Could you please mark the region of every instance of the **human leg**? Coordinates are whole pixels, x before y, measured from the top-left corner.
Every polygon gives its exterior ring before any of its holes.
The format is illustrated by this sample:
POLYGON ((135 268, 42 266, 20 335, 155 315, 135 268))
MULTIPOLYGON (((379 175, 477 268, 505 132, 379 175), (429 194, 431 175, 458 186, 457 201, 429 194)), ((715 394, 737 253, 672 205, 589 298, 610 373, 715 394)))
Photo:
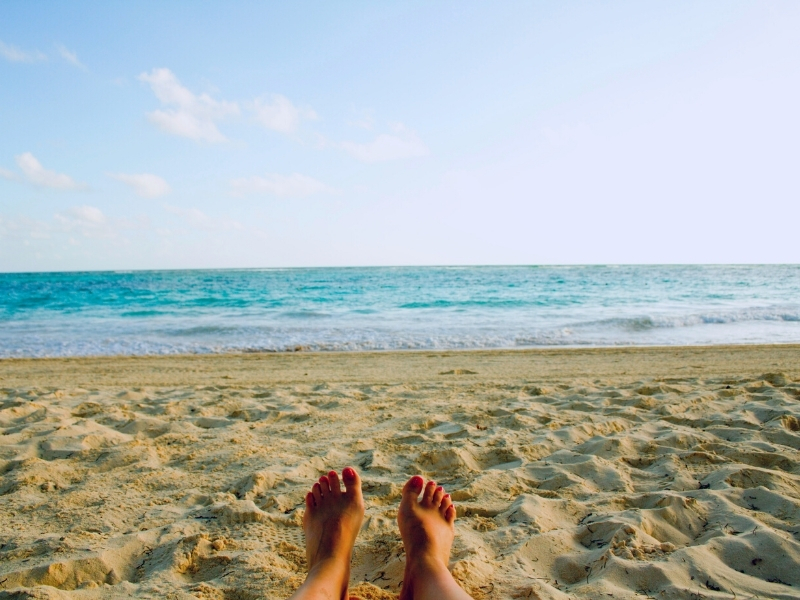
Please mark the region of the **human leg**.
POLYGON ((455 535, 454 523, 456 518, 456 512, 449 495, 432 481, 423 486, 424 480, 416 475, 405 484, 398 514, 398 522, 406 553, 406 564, 400 600, 471 600, 470 596, 457 584, 448 568, 451 549, 455 535))
POLYGON ((305 497, 306 507, 303 522, 309 571, 306 579, 290 600, 346 600, 348 596, 348 587, 353 546, 361 525, 365 511, 360 478, 354 469, 347 467, 342 472, 345 488, 342 492, 338 474, 334 470, 319 480, 305 497))

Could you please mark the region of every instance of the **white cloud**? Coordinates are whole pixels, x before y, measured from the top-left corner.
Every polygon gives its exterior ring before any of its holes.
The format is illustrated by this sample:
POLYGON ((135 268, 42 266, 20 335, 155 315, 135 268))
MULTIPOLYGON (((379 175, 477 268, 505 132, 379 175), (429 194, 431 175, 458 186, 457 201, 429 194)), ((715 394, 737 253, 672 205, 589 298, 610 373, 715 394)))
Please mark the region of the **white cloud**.
POLYGON ((53 171, 45 169, 37 159, 31 153, 27 152, 16 157, 16 161, 18 166, 25 176, 27 181, 37 186, 65 190, 77 190, 88 189, 85 184, 77 182, 67 175, 57 173, 53 171))
POLYGON ((230 185, 235 194, 271 194, 283 197, 301 197, 318 193, 333 192, 332 188, 313 178, 296 173, 289 176, 277 174, 268 174, 263 177, 256 176, 231 180, 230 185))
POLYGON ((372 142, 360 143, 346 141, 341 143, 341 147, 355 158, 364 162, 378 162, 396 160, 429 155, 429 150, 416 133, 400 123, 390 125, 395 135, 385 134, 380 134, 372 142))
POLYGON ((107 219, 100 209, 87 205, 73 207, 64 212, 59 214, 62 220, 70 221, 80 226, 97 228, 103 226, 107 223, 107 219))
POLYGON ((131 187, 140 196, 146 198, 156 198, 165 195, 171 191, 169 184, 162 178, 153 174, 144 173, 138 174, 109 173, 108 176, 121 182, 131 187))
POLYGON ((12 240, 15 242, 31 239, 41 240, 50 238, 52 227, 50 224, 24 216, 14 217, 5 217, 0 214, 0 241, 7 241, 12 240))
POLYGON ((354 119, 346 122, 351 126, 363 129, 372 130, 375 125, 375 118, 371 110, 365 110, 360 113, 358 117, 354 119))
MULTIPOLYGON (((232 101, 216 100, 206 93, 197 95, 184 87, 170 70, 165 68, 157 68, 148 73, 139 74, 139 80, 149 84, 156 96, 166 108, 147 113, 148 119, 165 132, 195 140, 215 143, 227 141, 226 137, 218 130, 217 123, 226 117, 241 114, 239 103, 232 101)), ((313 120, 318 118, 316 112, 309 107, 298 107, 283 95, 274 94, 259 97, 242 105, 252 114, 254 121, 268 129, 287 134, 295 132, 303 120, 313 120)))
MULTIPOLYGON (((126 232, 145 233, 153 230, 149 220, 146 216, 114 218, 107 217, 98 207, 80 204, 54 214, 51 219, 39 220, 20 215, 16 216, 0 215, 0 245, 11 240, 28 246, 36 241, 50 240, 50 245, 38 246, 39 250, 44 250, 52 257, 56 257, 68 246, 80 245, 80 239, 113 241, 116 245, 125 245, 130 242, 125 238, 126 232)), ((109 250, 107 245, 103 250, 109 250)), ((29 253, 26 258, 32 258, 29 253)))
POLYGON ((236 229, 241 230, 245 227, 240 223, 234 220, 227 218, 212 217, 208 215, 196 208, 184 208, 165 204, 164 208, 167 212, 180 217, 188 223, 192 227, 196 229, 209 230, 225 230, 236 229))
POLYGON ((64 46, 59 43, 56 47, 59 53, 66 61, 79 68, 84 70, 88 70, 86 66, 79 60, 76 53, 69 50, 64 46))
MULTIPOLYGON (((77 234, 85 238, 102 239, 111 239, 127 243, 124 236, 126 231, 146 231, 152 229, 149 219, 145 217, 131 218, 126 217, 108 218, 99 208, 89 205, 81 205, 72 207, 54 215, 54 222, 52 226, 45 222, 41 228, 42 233, 49 235, 67 234, 71 236, 77 234)), ((73 243, 73 237, 69 243, 73 243)))
POLYGON ((46 55, 38 51, 32 52, 26 52, 15 46, 6 44, 0 41, 0 56, 11 62, 30 62, 43 61, 47 59, 46 55))
POLYGON ((86 238, 113 238, 119 235, 117 224, 111 222, 98 207, 86 205, 72 207, 60 213, 54 214, 56 227, 52 229, 54 233, 78 234, 86 238))
POLYGON ((205 94, 196 95, 183 86, 169 69, 161 68, 139 75, 139 80, 148 83, 154 93, 161 103, 172 108, 154 111, 147 114, 149 120, 165 132, 199 141, 205 141, 214 143, 226 141, 225 137, 218 129, 215 122, 231 115, 240 114, 239 106, 236 102, 218 101, 205 94))
POLYGON ((18 179, 17 175, 13 172, 7 169, 0 167, 0 178, 2 178, 8 180, 13 181, 18 179))
POLYGON ((273 94, 268 101, 265 97, 255 99, 248 107, 253 111, 256 121, 265 127, 283 133, 290 133, 295 131, 301 120, 306 119, 312 120, 318 117, 313 109, 296 107, 288 98, 279 94, 273 94))

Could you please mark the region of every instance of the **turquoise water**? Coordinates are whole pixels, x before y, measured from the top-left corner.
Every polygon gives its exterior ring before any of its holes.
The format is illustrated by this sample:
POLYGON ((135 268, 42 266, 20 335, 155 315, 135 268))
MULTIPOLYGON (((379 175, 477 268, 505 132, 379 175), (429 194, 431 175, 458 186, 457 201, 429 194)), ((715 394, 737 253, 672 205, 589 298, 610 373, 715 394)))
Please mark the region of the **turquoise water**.
POLYGON ((558 346, 673 345, 800 342, 800 266, 641 266, 357 268, 0 274, 0 357, 312 350, 337 351, 359 350, 506 348, 558 346))

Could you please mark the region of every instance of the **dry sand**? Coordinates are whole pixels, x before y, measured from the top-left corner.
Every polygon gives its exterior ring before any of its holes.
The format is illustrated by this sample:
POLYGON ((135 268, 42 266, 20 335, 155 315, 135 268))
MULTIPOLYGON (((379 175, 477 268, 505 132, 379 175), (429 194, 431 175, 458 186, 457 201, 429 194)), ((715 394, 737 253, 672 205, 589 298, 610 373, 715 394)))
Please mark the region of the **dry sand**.
POLYGON ((0 598, 286 598, 304 578, 302 497, 313 481, 327 469, 357 466, 365 482, 367 516, 355 551, 352 595, 364 598, 393 598, 402 580, 404 553, 394 521, 402 483, 413 473, 436 479, 450 491, 459 509, 452 570, 474 598, 800 598, 800 346, 743 347, 471 352, 260 355, 0 361, 0 598))

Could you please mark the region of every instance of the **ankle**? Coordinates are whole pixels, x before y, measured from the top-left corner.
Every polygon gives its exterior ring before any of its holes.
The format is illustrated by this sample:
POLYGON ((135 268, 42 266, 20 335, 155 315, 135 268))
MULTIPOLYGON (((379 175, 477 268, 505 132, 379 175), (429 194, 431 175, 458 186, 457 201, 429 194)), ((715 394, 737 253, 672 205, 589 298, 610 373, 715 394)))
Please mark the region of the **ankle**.
POLYGON ((352 555, 352 547, 346 544, 340 543, 335 543, 331 544, 326 544, 316 549, 312 556, 307 556, 310 570, 318 565, 325 564, 337 565, 341 564, 345 565, 349 565, 352 555))
POLYGON ((422 557, 418 559, 407 560, 399 600, 411 600, 422 597, 442 597, 438 592, 446 582, 453 580, 446 563, 441 560, 430 557, 422 557))
POLYGON ((350 572, 349 567, 344 568, 327 558, 311 567, 303 584, 296 591, 290 600, 307 599, 345 600, 349 597, 348 593, 350 572))
POLYGON ((308 569, 308 578, 316 578, 320 577, 334 581, 344 581, 345 583, 349 581, 350 571, 349 556, 332 556, 318 561, 308 569))
POLYGON ((415 579, 432 577, 444 572, 449 574, 448 564, 444 561, 428 555, 415 558, 407 558, 405 570, 405 579, 410 581, 415 579))

